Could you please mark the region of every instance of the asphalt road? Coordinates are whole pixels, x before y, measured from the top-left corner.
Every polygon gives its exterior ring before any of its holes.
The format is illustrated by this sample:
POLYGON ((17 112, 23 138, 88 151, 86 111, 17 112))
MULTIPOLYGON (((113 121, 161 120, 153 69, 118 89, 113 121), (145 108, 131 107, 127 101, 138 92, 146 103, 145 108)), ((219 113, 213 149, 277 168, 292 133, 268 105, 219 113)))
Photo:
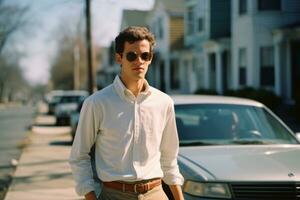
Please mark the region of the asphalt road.
POLYGON ((11 176, 15 169, 14 165, 19 158, 20 157, 22 148, 26 145, 26 139, 25 141, 26 136, 29 132, 28 129, 32 123, 33 117, 33 111, 34 111, 33 107, 27 106, 14 106, 7 108, 0 108, 0 200, 4 199, 6 191, 8 188, 11 181, 11 176))

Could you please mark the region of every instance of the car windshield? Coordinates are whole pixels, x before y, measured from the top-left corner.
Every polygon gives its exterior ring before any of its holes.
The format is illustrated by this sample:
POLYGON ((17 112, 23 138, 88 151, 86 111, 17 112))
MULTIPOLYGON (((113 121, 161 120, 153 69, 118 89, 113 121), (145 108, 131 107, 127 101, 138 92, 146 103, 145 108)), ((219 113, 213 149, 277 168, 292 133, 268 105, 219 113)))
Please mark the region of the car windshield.
POLYGON ((60 100, 60 103, 75 103, 80 101, 83 97, 81 96, 69 95, 71 96, 62 96, 60 100))
POLYGON ((49 102, 52 103, 58 103, 60 101, 61 97, 62 96, 54 96, 50 98, 49 102))
POLYGON ((175 105, 176 118, 176 122, 181 146, 213 145, 235 144, 239 144, 243 145, 248 144, 298 144, 298 142, 289 130, 266 109, 262 107, 247 106, 241 105, 213 104, 190 104, 186 105, 175 105))

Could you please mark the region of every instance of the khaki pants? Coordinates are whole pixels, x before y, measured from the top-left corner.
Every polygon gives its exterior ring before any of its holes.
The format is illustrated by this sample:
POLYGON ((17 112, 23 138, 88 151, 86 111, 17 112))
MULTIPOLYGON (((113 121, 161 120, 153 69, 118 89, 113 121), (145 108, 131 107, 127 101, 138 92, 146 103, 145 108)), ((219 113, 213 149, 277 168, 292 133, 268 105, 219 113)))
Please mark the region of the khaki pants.
POLYGON ((99 200, 168 200, 168 199, 162 188, 162 186, 161 185, 156 187, 144 194, 137 194, 129 192, 124 192, 117 190, 116 190, 103 186, 101 193, 99 197, 99 200))

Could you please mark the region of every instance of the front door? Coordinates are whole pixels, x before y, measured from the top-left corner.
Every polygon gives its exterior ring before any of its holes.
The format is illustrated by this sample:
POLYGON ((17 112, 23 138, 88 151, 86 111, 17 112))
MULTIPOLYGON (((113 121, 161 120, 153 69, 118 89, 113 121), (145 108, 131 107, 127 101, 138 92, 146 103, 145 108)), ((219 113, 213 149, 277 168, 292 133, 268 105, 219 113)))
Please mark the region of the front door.
POLYGON ((300 62, 300 41, 296 41, 298 42, 292 42, 291 45, 291 55, 292 77, 291 79, 292 83, 291 82, 292 88, 292 99, 296 99, 296 98, 300 100, 300 62))
POLYGON ((210 67, 209 72, 209 89, 215 91, 216 91, 216 55, 215 53, 211 53, 210 55, 209 53, 209 69, 210 67))
POLYGON ((228 56, 228 51, 224 51, 222 54, 222 89, 223 93, 227 91, 228 87, 228 82, 227 78, 228 72, 228 60, 229 54, 228 56))

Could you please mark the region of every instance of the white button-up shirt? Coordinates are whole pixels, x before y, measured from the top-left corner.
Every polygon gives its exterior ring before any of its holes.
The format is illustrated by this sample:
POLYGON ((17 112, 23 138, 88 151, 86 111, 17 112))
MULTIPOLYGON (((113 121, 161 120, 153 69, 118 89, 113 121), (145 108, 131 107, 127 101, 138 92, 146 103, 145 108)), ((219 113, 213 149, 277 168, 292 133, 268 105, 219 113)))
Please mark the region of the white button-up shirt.
POLYGON ((83 195, 91 191, 95 190, 89 153, 92 146, 95 142, 95 153, 97 176, 103 181, 113 181, 117 180, 128 181, 134 181, 162 177, 167 184, 174 185, 183 185, 183 178, 179 171, 177 162, 178 146, 178 140, 173 101, 168 95, 148 85, 146 81, 144 86, 145 90, 136 97, 125 87, 117 75, 113 84, 97 92, 86 99, 82 108, 74 142, 72 148, 70 158, 70 163, 76 183, 76 190, 79 195, 83 195))

